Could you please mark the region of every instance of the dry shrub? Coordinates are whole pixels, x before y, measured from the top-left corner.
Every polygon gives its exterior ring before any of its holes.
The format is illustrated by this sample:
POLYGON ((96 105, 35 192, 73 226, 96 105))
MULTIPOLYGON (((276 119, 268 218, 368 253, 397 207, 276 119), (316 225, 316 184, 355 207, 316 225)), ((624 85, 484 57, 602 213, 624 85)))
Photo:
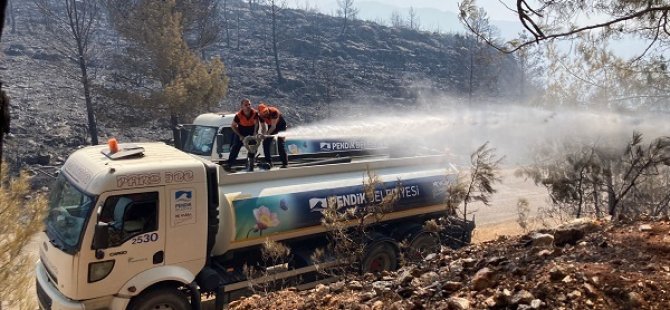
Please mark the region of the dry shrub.
POLYGON ((21 309, 33 309, 37 308, 32 287, 35 280, 34 269, 36 258, 33 253, 29 253, 25 250, 33 238, 43 227, 43 219, 47 204, 43 196, 32 192, 29 183, 29 177, 26 173, 22 173, 16 178, 10 178, 7 173, 9 169, 3 162, 0 189, 0 254, 0 300, 8 303, 10 307, 17 307, 21 309))
POLYGON ((383 197, 381 201, 375 201, 375 191, 385 189, 382 181, 374 172, 367 170, 363 185, 363 191, 365 195, 365 204, 344 209, 338 207, 335 197, 328 197, 327 205, 323 212, 322 224, 327 228, 330 241, 326 249, 317 249, 310 258, 316 262, 337 261, 337 268, 319 269, 323 274, 347 278, 360 272, 359 264, 365 254, 366 246, 371 239, 374 225, 382 220, 385 214, 392 211, 393 206, 399 197, 400 179, 396 185, 396 189, 383 197))
POLYGON ((526 234, 530 228, 529 218, 530 210, 530 206, 528 200, 524 198, 519 198, 516 205, 517 209, 517 223, 526 234))
POLYGON ((253 266, 244 265, 243 270, 249 282, 249 289, 255 293, 262 293, 266 294, 272 291, 288 287, 290 282, 286 279, 277 279, 277 274, 288 270, 288 260, 290 259, 291 251, 289 247, 281 243, 272 240, 266 239, 261 248, 261 264, 257 266, 253 266), (271 281, 264 282, 257 279, 268 277, 271 281))

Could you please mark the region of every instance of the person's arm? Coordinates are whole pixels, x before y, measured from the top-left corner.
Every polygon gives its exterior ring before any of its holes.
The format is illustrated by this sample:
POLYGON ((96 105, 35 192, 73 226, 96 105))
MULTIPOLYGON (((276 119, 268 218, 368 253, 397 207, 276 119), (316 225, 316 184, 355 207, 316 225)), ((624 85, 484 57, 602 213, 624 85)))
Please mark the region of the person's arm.
POLYGON ((270 133, 274 132, 275 129, 279 119, 279 117, 278 117, 274 119, 271 119, 271 125, 269 129, 268 130, 269 134, 270 133))
POLYGON ((268 133, 267 128, 268 130, 267 125, 265 121, 263 119, 259 118, 260 134, 262 135, 266 135, 268 133))
POLYGON ((235 121, 234 120, 231 124, 231 128, 234 133, 241 139, 239 140, 243 140, 244 138, 240 133, 238 127, 239 126, 237 122, 235 121))

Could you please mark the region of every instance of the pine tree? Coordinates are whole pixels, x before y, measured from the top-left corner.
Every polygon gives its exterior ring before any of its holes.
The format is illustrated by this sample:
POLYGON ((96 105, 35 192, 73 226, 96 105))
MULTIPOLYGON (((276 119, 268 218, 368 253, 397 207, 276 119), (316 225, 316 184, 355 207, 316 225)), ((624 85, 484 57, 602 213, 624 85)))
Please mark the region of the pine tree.
POLYGON ((173 131, 182 116, 191 115, 218 103, 227 93, 228 81, 224 71, 224 65, 220 59, 216 58, 208 62, 203 61, 190 49, 185 40, 181 14, 175 0, 157 1, 143 0, 131 9, 119 10, 110 9, 113 22, 117 29, 130 43, 125 55, 121 56, 120 62, 125 64, 122 71, 125 83, 109 92, 113 98, 137 103, 144 107, 169 113, 173 131))

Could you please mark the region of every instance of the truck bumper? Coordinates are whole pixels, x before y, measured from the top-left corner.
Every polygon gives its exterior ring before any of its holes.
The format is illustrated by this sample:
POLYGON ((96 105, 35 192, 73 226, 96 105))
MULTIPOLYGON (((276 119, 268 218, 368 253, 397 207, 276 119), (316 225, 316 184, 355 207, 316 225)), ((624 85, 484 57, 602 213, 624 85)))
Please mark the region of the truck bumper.
POLYGON ((38 261, 36 268, 36 287, 39 306, 41 310, 75 310, 96 309, 125 310, 131 299, 116 296, 112 296, 82 301, 78 301, 72 300, 62 295, 49 279, 46 271, 41 261, 38 261))
POLYGON ((61 294, 49 279, 46 271, 41 261, 38 261, 36 268, 36 286, 38 301, 40 309, 49 310, 81 310, 85 309, 83 303, 71 300, 61 294))

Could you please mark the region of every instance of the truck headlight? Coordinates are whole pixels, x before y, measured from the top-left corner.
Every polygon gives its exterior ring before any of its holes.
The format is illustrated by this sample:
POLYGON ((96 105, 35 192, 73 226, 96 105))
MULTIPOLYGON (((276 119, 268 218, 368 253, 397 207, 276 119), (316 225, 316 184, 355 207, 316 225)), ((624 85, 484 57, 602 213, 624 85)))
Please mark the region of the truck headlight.
POLYGON ((111 260, 107 261, 90 263, 88 270, 88 282, 91 283, 99 281, 103 279, 110 274, 113 269, 116 260, 111 260))

